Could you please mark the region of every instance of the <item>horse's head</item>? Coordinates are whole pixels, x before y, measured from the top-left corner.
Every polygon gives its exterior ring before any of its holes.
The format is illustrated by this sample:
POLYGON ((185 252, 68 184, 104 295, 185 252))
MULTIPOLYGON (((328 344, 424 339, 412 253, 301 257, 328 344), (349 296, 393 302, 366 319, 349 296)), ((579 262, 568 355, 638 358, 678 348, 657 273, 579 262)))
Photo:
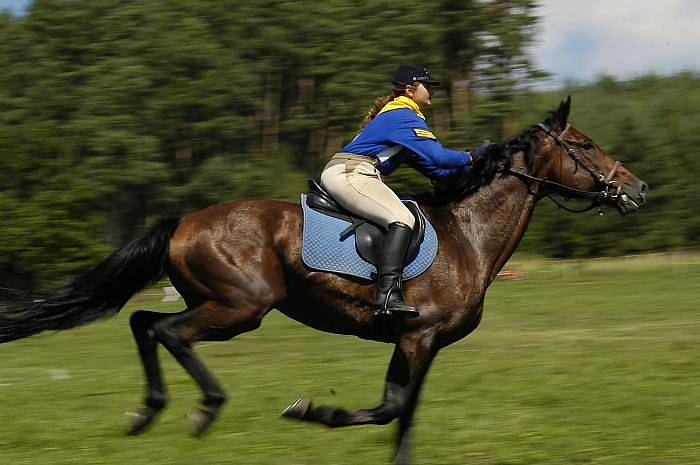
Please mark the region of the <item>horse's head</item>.
POLYGON ((544 122, 536 125, 528 130, 530 177, 538 179, 540 186, 538 194, 542 196, 556 193, 568 198, 587 198, 596 203, 605 203, 616 206, 622 214, 638 210, 645 202, 648 189, 648 185, 608 155, 592 140, 568 122, 571 100, 569 96, 544 122))
POLYGON ((559 194, 567 198, 581 198, 591 200, 593 206, 607 204, 616 206, 622 214, 638 210, 646 201, 648 185, 604 152, 598 145, 568 122, 571 100, 569 96, 543 123, 536 124, 503 144, 495 144, 488 149, 486 155, 474 162, 471 173, 433 181, 433 194, 423 199, 424 203, 444 204, 464 197, 489 184, 498 177, 517 176, 530 185, 531 192, 539 198, 559 194), (518 153, 522 153, 526 172, 521 171, 523 165, 513 168, 518 153))

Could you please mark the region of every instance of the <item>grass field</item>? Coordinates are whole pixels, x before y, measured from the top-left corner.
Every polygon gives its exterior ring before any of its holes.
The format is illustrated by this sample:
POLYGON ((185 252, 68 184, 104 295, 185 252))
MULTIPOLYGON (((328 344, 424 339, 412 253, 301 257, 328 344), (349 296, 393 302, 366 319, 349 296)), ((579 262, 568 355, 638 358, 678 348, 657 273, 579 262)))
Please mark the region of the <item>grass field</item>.
MULTIPOLYGON (((415 460, 417 464, 541 465, 596 464, 625 465, 700 464, 700 259, 696 256, 665 256, 618 260, 566 262, 520 261, 513 265, 525 271, 526 280, 496 282, 489 291, 483 323, 473 334, 443 351, 436 360, 425 385, 415 428, 415 460)), ((39 336, 0 346, 0 464, 54 464, 235 465, 390 464, 394 426, 370 426, 336 430, 281 419, 280 411, 301 393, 318 403, 370 408, 380 399, 385 369, 392 349, 387 345, 313 331, 273 312, 259 330, 229 342, 200 344, 198 351, 230 394, 230 402, 208 436, 193 440, 185 414, 199 401, 200 393, 181 368, 161 350, 171 403, 153 428, 138 438, 124 437, 125 411, 140 405, 143 389, 142 372, 128 327, 128 314, 140 308, 177 311, 182 302, 161 304, 158 288, 137 296, 117 318, 66 332, 39 336)))

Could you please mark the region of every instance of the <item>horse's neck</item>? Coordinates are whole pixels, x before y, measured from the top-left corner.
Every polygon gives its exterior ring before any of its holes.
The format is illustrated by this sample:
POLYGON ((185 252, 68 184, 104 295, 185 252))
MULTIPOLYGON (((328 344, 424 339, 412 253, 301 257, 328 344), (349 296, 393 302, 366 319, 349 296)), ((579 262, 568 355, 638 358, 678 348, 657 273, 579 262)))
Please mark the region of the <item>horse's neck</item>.
MULTIPOLYGON (((536 197, 530 194, 526 183, 512 175, 503 178, 499 175, 487 186, 480 188, 477 192, 453 207, 456 218, 460 221, 465 237, 466 246, 471 248, 477 259, 475 272, 479 272, 479 281, 489 285, 516 249, 526 230, 536 203, 536 197)), ((526 171, 523 163, 516 161, 514 168, 522 172, 526 171)))

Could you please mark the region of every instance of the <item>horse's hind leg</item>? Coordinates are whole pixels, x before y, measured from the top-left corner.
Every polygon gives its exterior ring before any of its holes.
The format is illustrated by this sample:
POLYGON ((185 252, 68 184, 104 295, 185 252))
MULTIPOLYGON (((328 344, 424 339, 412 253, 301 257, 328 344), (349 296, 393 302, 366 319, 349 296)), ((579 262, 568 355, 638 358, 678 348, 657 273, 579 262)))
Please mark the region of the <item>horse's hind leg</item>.
MULTIPOLYGON (((155 323, 154 330, 157 338, 191 376, 200 387, 204 394, 203 404, 204 408, 193 412, 190 417, 195 423, 197 435, 201 434, 214 420, 226 399, 225 393, 217 381, 195 353, 192 347, 193 338, 183 333, 183 329, 188 327, 188 323, 192 320, 197 321, 197 313, 203 310, 197 309, 193 311, 186 311, 171 318, 162 320, 155 323)), ((206 339, 201 337, 196 340, 206 339)))
POLYGON ((144 406, 129 414, 131 421, 131 426, 127 434, 135 435, 140 433, 153 422, 158 413, 162 410, 166 403, 166 396, 157 354, 157 343, 153 329, 153 323, 161 318, 169 316, 170 314, 152 312, 140 310, 133 313, 130 320, 130 324, 139 352, 147 381, 147 392, 144 406))
MULTIPOLYGON (((193 342, 208 340, 227 340, 237 335, 257 328, 270 307, 258 305, 238 306, 234 309, 217 302, 210 301, 198 307, 176 314, 156 314, 145 312, 131 318, 138 323, 149 321, 151 323, 131 325, 138 327, 140 332, 135 332, 148 382, 148 391, 145 410, 140 408, 140 412, 161 408, 164 403, 165 395, 155 350, 156 343, 161 343, 177 360, 201 388, 204 394, 203 407, 194 411, 190 417, 195 424, 195 435, 201 435, 215 419, 226 398, 225 393, 218 382, 195 353, 192 347, 193 342), (151 339, 143 339, 144 327, 146 336, 151 339)), ((138 418, 133 422, 132 431, 138 426, 138 418)))

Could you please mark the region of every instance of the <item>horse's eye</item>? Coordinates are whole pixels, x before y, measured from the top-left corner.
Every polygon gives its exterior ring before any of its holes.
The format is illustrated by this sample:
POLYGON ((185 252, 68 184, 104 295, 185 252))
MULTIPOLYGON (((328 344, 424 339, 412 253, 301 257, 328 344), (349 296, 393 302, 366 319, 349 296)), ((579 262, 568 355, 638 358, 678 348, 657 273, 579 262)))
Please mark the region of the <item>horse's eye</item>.
POLYGON ((587 151, 593 150, 594 148, 594 146, 592 142, 588 141, 581 144, 581 148, 587 151))

